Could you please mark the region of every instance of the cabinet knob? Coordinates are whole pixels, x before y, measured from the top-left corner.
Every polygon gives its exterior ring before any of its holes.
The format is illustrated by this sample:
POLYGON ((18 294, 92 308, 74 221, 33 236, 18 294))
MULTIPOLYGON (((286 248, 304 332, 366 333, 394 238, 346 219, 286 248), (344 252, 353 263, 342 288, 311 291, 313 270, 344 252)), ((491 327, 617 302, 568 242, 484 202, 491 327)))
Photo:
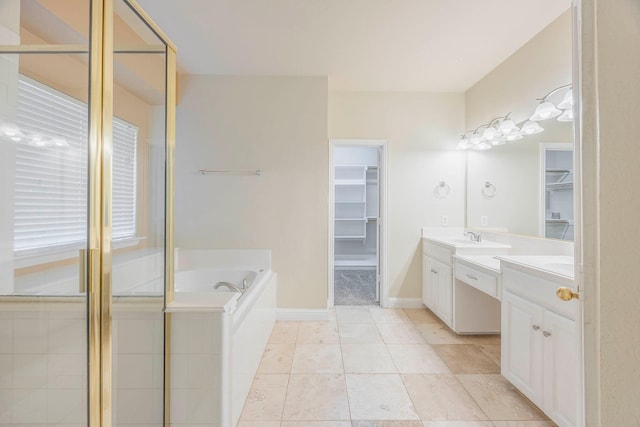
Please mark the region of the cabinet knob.
POLYGON ((551 336, 551 333, 547 331, 543 331, 543 332, 544 337, 548 337, 551 336))
POLYGON ((556 291, 556 293, 557 297, 564 301, 569 301, 573 299, 579 299, 580 295, 571 289, 567 287, 559 287, 556 291))
POLYGON ((532 325, 532 329, 535 331, 539 330, 540 328, 540 326, 536 325, 532 325))

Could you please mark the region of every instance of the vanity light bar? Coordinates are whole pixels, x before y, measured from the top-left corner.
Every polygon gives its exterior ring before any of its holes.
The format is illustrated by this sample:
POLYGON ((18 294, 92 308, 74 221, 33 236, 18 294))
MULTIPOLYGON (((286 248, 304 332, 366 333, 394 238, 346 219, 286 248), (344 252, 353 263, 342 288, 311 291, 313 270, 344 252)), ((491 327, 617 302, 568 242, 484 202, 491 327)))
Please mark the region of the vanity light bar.
POLYGON ((541 98, 536 99, 540 102, 530 117, 517 124, 509 117, 511 113, 495 118, 489 122, 479 126, 473 130, 467 131, 461 136, 457 143, 457 150, 488 150, 495 146, 517 141, 526 136, 537 134, 545 130, 537 122, 555 117, 560 121, 572 121, 574 117, 573 104, 572 83, 554 88, 554 89, 541 98), (568 87, 561 102, 556 105, 548 100, 551 96, 568 87))

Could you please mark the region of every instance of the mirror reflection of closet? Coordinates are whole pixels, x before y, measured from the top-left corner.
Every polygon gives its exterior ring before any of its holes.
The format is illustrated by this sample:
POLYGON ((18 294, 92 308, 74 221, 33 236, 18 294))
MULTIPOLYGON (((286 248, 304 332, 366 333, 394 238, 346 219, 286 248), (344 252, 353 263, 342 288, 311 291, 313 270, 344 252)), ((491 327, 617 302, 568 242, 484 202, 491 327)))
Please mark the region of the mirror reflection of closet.
POLYGON ((574 186, 573 149, 571 144, 541 144, 542 177, 543 201, 542 205, 544 209, 542 213, 543 222, 541 226, 541 234, 545 237, 573 241, 574 237, 574 219, 573 192, 574 186))

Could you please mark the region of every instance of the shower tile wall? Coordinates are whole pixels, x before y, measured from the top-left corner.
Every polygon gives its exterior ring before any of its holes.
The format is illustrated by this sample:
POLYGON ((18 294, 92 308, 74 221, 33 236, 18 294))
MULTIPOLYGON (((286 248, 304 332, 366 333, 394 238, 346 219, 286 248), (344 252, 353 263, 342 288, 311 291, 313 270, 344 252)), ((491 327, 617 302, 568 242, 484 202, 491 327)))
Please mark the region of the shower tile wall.
POLYGON ((222 336, 217 332, 222 330, 222 316, 218 313, 172 313, 171 326, 171 409, 171 424, 183 426, 221 425, 220 417, 221 413, 220 400, 223 358, 222 353, 222 336))
MULTIPOLYGON (((12 311, 0 311, 0 425, 63 425, 67 427, 86 426, 86 332, 84 306, 80 304, 51 304, 49 311, 30 311, 19 307, 21 303, 14 303, 12 311)), ((113 325, 114 369, 118 374, 114 381, 114 425, 152 425, 160 427, 162 423, 163 361, 163 314, 159 312, 137 313, 115 312, 113 325)))

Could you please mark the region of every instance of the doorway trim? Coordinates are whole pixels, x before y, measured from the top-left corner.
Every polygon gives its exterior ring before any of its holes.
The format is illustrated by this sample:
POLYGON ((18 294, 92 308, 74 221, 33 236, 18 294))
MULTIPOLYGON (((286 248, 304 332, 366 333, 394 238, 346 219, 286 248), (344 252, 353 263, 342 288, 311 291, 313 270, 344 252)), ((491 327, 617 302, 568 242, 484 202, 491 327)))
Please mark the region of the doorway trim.
POLYGON ((327 308, 334 308, 334 267, 335 238, 334 187, 334 152, 336 147, 344 146, 367 147, 373 147, 380 148, 380 154, 378 174, 379 192, 379 234, 378 238, 381 242, 379 246, 379 252, 378 256, 380 261, 378 268, 380 275, 379 289, 380 293, 380 307, 389 307, 388 288, 388 239, 389 209, 388 203, 389 175, 388 169, 389 163, 389 153, 388 140, 368 139, 329 139, 329 188, 328 219, 328 293, 327 308))

